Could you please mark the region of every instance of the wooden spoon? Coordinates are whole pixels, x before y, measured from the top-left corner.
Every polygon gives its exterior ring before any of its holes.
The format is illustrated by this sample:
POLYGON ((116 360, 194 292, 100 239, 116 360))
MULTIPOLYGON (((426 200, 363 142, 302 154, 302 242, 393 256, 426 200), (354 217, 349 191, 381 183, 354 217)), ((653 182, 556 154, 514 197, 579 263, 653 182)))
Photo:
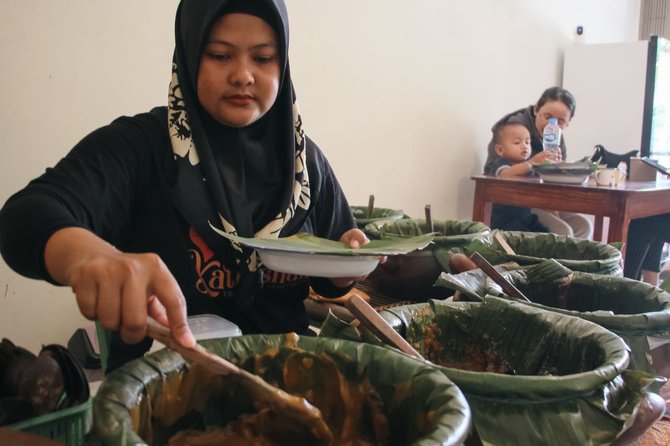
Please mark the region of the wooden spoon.
POLYGON ((516 255, 515 251, 514 251, 499 231, 495 231, 493 235, 495 239, 505 252, 509 255, 516 255))
POLYGON ((365 300, 356 294, 353 294, 350 299, 345 302, 345 307, 369 330, 379 337, 385 343, 397 348, 407 354, 419 359, 423 359, 420 353, 416 350, 385 321, 373 307, 368 304, 365 300))
POLYGON ((499 285, 500 285, 504 292, 510 296, 527 302, 531 302, 527 297, 502 275, 483 257, 478 252, 474 252, 471 256, 471 258, 480 268, 485 273, 499 285))
POLYGON ((367 212, 367 217, 372 219, 373 215, 374 203, 375 199, 374 195, 371 194, 369 197, 367 212))
POLYGON ((258 376, 253 374, 218 356, 198 344, 191 348, 186 348, 178 344, 174 339, 170 330, 149 317, 147 324, 147 335, 178 353, 187 360, 202 365, 213 372, 225 376, 234 382, 244 387, 251 396, 258 409, 265 407, 269 409, 279 417, 290 423, 292 427, 304 427, 308 432, 305 438, 307 444, 329 445, 332 440, 332 434, 319 409, 310 404, 306 399, 286 393, 282 390, 271 385, 258 376))
POLYGON ((431 211, 431 205, 427 204, 429 205, 425 205, 425 215, 428 233, 430 233, 434 232, 434 225, 432 220, 431 211))

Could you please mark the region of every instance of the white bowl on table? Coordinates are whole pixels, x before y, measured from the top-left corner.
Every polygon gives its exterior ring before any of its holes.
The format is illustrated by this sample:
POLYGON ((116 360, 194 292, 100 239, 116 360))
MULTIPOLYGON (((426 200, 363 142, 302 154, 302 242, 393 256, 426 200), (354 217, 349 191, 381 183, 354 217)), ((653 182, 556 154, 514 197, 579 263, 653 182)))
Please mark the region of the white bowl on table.
POLYGON ((556 183, 573 184, 582 184, 587 182, 593 171, 593 163, 589 162, 578 162, 574 163, 541 164, 533 166, 533 171, 538 174, 543 181, 556 183))

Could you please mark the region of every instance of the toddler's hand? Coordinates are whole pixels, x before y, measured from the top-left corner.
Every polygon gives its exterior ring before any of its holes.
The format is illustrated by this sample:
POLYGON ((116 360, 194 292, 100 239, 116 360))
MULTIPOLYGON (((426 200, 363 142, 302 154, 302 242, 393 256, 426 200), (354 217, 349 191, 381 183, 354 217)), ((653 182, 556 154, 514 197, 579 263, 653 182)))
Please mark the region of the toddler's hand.
POLYGON ((551 152, 547 151, 540 151, 540 152, 531 157, 529 160, 532 164, 540 164, 547 161, 552 163, 556 162, 553 157, 551 152))

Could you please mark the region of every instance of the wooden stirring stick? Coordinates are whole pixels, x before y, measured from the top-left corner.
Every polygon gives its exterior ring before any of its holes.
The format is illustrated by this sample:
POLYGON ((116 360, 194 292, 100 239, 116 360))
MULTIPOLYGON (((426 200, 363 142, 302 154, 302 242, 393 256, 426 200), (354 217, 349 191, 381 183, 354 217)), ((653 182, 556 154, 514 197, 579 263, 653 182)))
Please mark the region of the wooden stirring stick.
POLYGON ((493 235, 495 239, 505 252, 509 255, 516 255, 515 251, 514 251, 499 231, 494 231, 493 235))
POLYGON ((478 252, 474 252, 471 256, 471 258, 483 272, 493 279, 498 285, 500 285, 504 292, 510 296, 527 302, 531 302, 527 297, 502 275, 483 257, 478 252))
POLYGON ((251 396, 254 403, 270 409, 279 417, 284 417, 287 423, 297 423, 305 432, 307 444, 329 445, 332 440, 332 433, 322 417, 320 410, 301 397, 292 395, 264 381, 260 376, 253 374, 218 356, 198 344, 191 348, 186 348, 178 344, 174 339, 170 330, 151 318, 147 319, 147 335, 178 353, 189 361, 200 364, 215 373, 225 376, 244 387, 251 396))
POLYGON ((368 218, 372 218, 373 214, 374 204, 375 199, 374 195, 370 194, 369 199, 367 211, 367 216, 368 218))
POLYGON ((425 208, 425 215, 428 233, 430 233, 434 232, 434 227, 431 215, 431 205, 426 205, 425 208))
POLYGON ((419 352, 401 336, 381 317, 377 311, 362 298, 356 294, 353 294, 350 299, 345 302, 346 308, 369 330, 381 339, 385 343, 397 348, 407 354, 419 359, 423 359, 419 352))
POLYGON ((234 364, 212 353, 208 350, 198 344, 191 348, 185 348, 176 343, 169 329, 160 324, 153 319, 149 318, 147 322, 147 335, 153 339, 163 344, 167 347, 177 352, 186 359, 192 362, 202 364, 210 370, 218 374, 227 376, 231 375, 233 376, 240 375, 247 372, 241 369, 234 364))

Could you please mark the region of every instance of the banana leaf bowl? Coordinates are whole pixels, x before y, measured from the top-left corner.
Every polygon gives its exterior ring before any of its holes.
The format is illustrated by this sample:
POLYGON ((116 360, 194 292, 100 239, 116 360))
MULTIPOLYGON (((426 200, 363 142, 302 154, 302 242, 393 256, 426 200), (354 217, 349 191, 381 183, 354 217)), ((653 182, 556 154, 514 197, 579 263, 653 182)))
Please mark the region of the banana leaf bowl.
POLYGON ((402 219, 405 215, 403 210, 395 209, 373 207, 371 216, 369 213, 367 206, 351 206, 351 210, 358 228, 363 229, 367 225, 373 223, 377 223, 402 219))
MULTIPOLYGON (((494 297, 487 297, 483 303, 442 301, 436 300, 384 310, 381 314, 388 323, 417 349, 425 359, 437 365, 464 393, 469 403, 478 440, 487 445, 590 445, 625 444, 626 439, 637 438, 662 415, 665 406, 661 397, 645 389, 658 380, 653 376, 642 372, 625 370, 629 361, 629 351, 622 339, 609 331, 589 321, 494 297)), ((322 327, 321 335, 355 339, 360 337, 351 326, 331 317, 322 327)), ((366 331, 361 339, 372 344, 380 341, 366 331)))
MULTIPOLYGON (((334 436, 332 444, 389 445, 462 445, 470 427, 470 411, 462 393, 439 369, 394 351, 372 345, 344 340, 287 335, 247 335, 238 337, 201 341, 202 345, 217 354, 260 376, 266 381, 292 394, 301 396, 320 409, 334 436)), ((198 365, 186 363, 180 355, 168 350, 162 350, 129 363, 109 374, 104 380, 93 401, 93 425, 85 444, 108 445, 166 444, 175 435, 211 432, 255 414, 256 410, 247 393, 227 378, 214 375, 198 365)), ((282 442, 272 435, 271 442, 253 443, 249 440, 240 444, 299 444, 300 440, 295 438, 282 442)), ((264 425, 258 424, 253 427, 262 436, 264 425)))
MULTIPOLYGON (((627 278, 571 271, 552 259, 534 265, 522 266, 515 263, 498 265, 499 272, 505 277, 531 301, 529 305, 563 314, 579 317, 596 323, 622 337, 632 351, 629 368, 657 374, 670 379, 670 293, 652 285, 627 278)), ((478 300, 488 295, 493 295, 511 299, 480 270, 476 269, 455 275, 443 274, 436 284, 461 292, 465 299, 478 300)))
MULTIPOLYGON (((385 263, 379 265, 370 275, 368 279, 372 286, 388 296, 402 300, 422 302, 432 298, 445 298, 453 294, 447 289, 433 286, 442 272, 451 272, 449 262, 453 254, 467 251, 469 246, 478 241, 477 247, 491 243, 491 233, 489 227, 479 222, 456 220, 435 220, 433 224, 434 237, 431 245, 424 249, 400 256, 389 257, 385 263)), ((380 224, 368 224, 364 230, 370 239, 393 240, 431 233, 425 219, 404 219, 380 224)))
POLYGON ((495 242, 476 243, 469 246, 470 254, 475 251, 479 252, 486 260, 495 265, 508 262, 515 262, 521 265, 529 265, 539 263, 547 259, 554 259, 571 270, 607 275, 622 276, 621 258, 621 252, 613 246, 595 241, 547 233, 541 233, 514 231, 494 231, 498 233, 513 250, 515 254, 508 254, 495 242))

